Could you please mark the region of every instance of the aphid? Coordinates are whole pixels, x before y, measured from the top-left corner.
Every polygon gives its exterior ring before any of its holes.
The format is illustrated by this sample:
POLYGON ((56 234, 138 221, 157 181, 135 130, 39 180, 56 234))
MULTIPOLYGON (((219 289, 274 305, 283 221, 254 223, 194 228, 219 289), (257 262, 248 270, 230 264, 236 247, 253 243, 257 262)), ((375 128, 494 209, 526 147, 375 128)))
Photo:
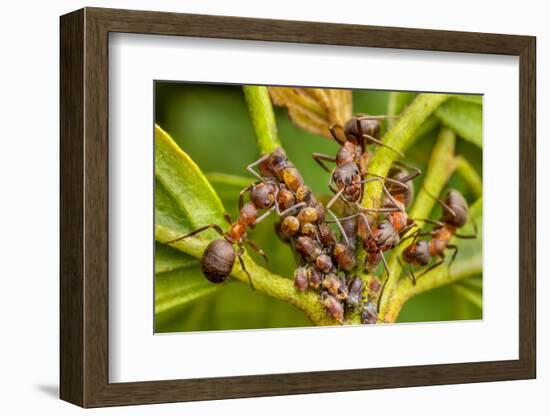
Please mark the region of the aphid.
POLYGON ((304 267, 299 267, 295 270, 294 277, 294 284, 297 290, 301 292, 305 291, 308 287, 309 283, 308 274, 308 270, 304 267))
POLYGON ((326 292, 321 293, 321 299, 324 306, 327 311, 332 318, 339 323, 343 325, 344 319, 344 309, 342 304, 334 297, 326 292))
MULTIPOLYGON (((396 187, 401 187, 402 192, 406 191, 406 186, 398 180, 391 178, 384 178, 369 174, 367 168, 372 154, 367 150, 367 144, 376 144, 380 146, 389 147, 376 138, 379 133, 379 120, 385 116, 359 116, 351 118, 344 126, 332 126, 330 130, 333 137, 341 146, 335 158, 334 157, 314 152, 313 157, 323 169, 330 173, 329 188, 335 195, 327 204, 326 208, 334 219, 336 217, 330 209, 337 200, 341 199, 348 204, 352 204, 368 223, 365 213, 372 212, 379 213, 403 210, 396 204, 379 208, 363 208, 360 204, 362 197, 364 184, 375 181, 380 181, 387 198, 393 199, 386 186, 390 184, 396 187), (337 166, 331 171, 324 162, 334 162, 337 166), (367 179, 368 174, 375 177, 367 179)), ((343 226, 339 225, 347 245, 351 245, 343 226)), ((404 156, 401 152, 396 151, 399 155, 404 156)))
POLYGON ((333 266, 333 263, 331 257, 326 254, 320 254, 315 260, 315 264, 318 269, 323 273, 327 273, 332 270, 333 266))
POLYGON ((403 252, 402 259, 411 266, 417 265, 424 266, 428 265, 435 256, 441 259, 430 266, 416 277, 412 267, 409 267, 409 274, 414 285, 417 279, 439 266, 445 261, 445 251, 449 249, 454 250, 449 265, 450 266, 458 253, 458 246, 449 243, 452 237, 467 239, 473 239, 477 238, 477 227, 474 222, 474 235, 461 235, 455 231, 465 225, 468 220, 468 216, 469 210, 468 205, 461 193, 455 190, 449 190, 446 194, 443 200, 434 197, 443 209, 443 213, 439 221, 429 220, 422 220, 436 225, 430 232, 415 232, 413 241, 403 252), (432 237, 428 240, 417 240, 423 236, 427 236, 432 237))
POLYGON ((318 224, 317 229, 318 237, 321 244, 327 251, 332 251, 336 244, 337 243, 335 233, 326 222, 321 222, 323 223, 318 224))
POLYGON ((305 260, 309 262, 313 262, 322 254, 323 254, 321 249, 318 243, 311 238, 305 236, 301 236, 296 239, 295 244, 295 249, 303 256, 305 260))
POLYGON ((288 237, 292 237, 297 234, 300 230, 300 222, 297 217, 289 215, 284 218, 281 222, 280 231, 284 236, 288 237))
POLYGON ((308 271, 308 275, 309 287, 310 287, 316 290, 320 288, 323 278, 323 276, 321 272, 315 267, 310 267, 306 270, 308 271))
POLYGON ((322 284, 323 288, 327 290, 330 294, 336 298, 336 299, 341 301, 347 299, 348 295, 348 289, 344 280, 340 278, 334 274, 329 274, 323 279, 322 284))
POLYGON ((374 302, 370 301, 368 301, 363 304, 363 306, 361 314, 361 322, 364 324, 376 324, 378 320, 378 317, 377 308, 374 302))
MULTIPOLYGON (((249 165, 249 171, 253 172, 262 182, 249 185, 240 192, 239 199, 239 217, 236 222, 232 223, 229 214, 225 213, 225 218, 230 225, 230 229, 225 233, 218 224, 210 224, 200 228, 184 236, 166 243, 170 244, 192 236, 211 228, 223 237, 223 240, 214 240, 206 248, 201 259, 201 266, 203 273, 207 279, 214 283, 221 283, 226 280, 232 269, 236 258, 238 258, 243 270, 248 276, 251 286, 253 287, 251 277, 245 267, 243 257, 245 244, 260 253, 267 262, 267 257, 261 249, 247 237, 247 228, 252 228, 275 210, 280 216, 284 216, 293 210, 303 208, 305 203, 294 204, 293 195, 288 193, 286 187, 296 186, 295 181, 302 182, 299 174, 292 166, 281 148, 264 157, 254 164, 259 164, 263 176, 258 175, 249 165), (250 201, 244 205, 244 196, 248 192, 250 201), (280 182, 283 178, 288 182, 284 189, 280 182), (260 210, 267 210, 263 215, 258 216, 260 210), (283 206, 282 212, 279 203, 283 206)), ((292 233, 292 224, 287 222, 283 234, 292 233)))
POLYGON ((338 265, 344 271, 348 272, 355 268, 356 263, 355 256, 353 252, 350 247, 346 245, 341 243, 337 243, 334 247, 333 254, 334 258, 335 258, 338 265))
POLYGON ((362 300, 362 295, 364 284, 363 280, 360 277, 356 276, 350 282, 348 286, 348 296, 346 300, 346 305, 349 309, 353 309, 357 308, 360 304, 362 300))

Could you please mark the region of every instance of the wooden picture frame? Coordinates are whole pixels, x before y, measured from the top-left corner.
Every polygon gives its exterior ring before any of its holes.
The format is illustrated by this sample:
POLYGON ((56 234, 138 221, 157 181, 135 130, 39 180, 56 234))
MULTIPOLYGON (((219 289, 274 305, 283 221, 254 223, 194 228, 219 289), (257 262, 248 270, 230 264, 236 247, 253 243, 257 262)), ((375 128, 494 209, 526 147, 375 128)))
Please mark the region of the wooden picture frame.
POLYGON ((535 61, 536 41, 534 37, 524 36, 275 20, 91 8, 85 8, 63 16, 60 20, 61 108, 61 149, 60 344, 60 395, 63 400, 85 407, 91 407, 327 392, 536 378, 536 273, 536 151, 535 147, 536 117, 535 61), (305 43, 509 55, 519 56, 520 70, 520 128, 519 133, 520 181, 519 354, 518 360, 348 370, 128 383, 109 383, 108 372, 108 67, 108 36, 110 32, 305 43))

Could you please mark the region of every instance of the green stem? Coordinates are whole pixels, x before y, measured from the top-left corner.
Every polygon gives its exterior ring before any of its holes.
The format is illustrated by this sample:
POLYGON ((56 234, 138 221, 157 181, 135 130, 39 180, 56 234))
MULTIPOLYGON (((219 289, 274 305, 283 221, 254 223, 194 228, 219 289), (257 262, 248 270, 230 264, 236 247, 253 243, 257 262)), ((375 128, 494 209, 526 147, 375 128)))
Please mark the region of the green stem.
MULTIPOLYGON (((418 95, 410 105, 406 109, 403 114, 397 122, 384 136, 382 140, 385 144, 394 149, 402 152, 406 150, 412 141, 418 129, 439 106, 450 97, 446 94, 433 94, 423 93, 418 95)), ((369 172, 382 176, 386 176, 392 164, 399 156, 396 152, 384 147, 377 149, 369 165, 369 172)), ((362 203, 366 207, 375 207, 380 205, 382 193, 382 185, 378 182, 371 182, 366 185, 362 203)))
POLYGON ((476 196, 479 197, 482 195, 482 180, 480 176, 475 169, 465 158, 461 156, 457 156, 456 160, 457 164, 457 173, 461 175, 476 196))
MULTIPOLYGON (((294 305, 303 311, 315 325, 338 325, 335 321, 330 318, 319 299, 319 295, 313 292, 309 291, 302 293, 296 290, 292 280, 276 275, 259 266, 245 253, 244 260, 246 268, 252 277, 255 290, 265 293, 280 300, 288 302, 294 305)), ((171 243, 170 246, 195 257, 200 258, 210 241, 206 239, 197 238, 195 237, 171 243)), ((156 240, 160 242, 165 241, 171 241, 181 237, 181 234, 166 227, 157 224, 156 229, 156 240)), ((231 275, 244 283, 249 284, 248 277, 237 262, 232 271, 231 275)))
POLYGON ((410 279, 402 279, 392 295, 391 302, 386 303, 383 318, 387 322, 395 322, 402 307, 408 299, 423 292, 456 282, 466 277, 482 273, 482 256, 478 255, 464 260, 455 262, 450 271, 448 265, 443 265, 426 274, 413 285, 410 279))
MULTIPOLYGON (((435 201, 426 191, 433 195, 439 195, 446 184, 455 168, 455 162, 454 151, 456 138, 454 133, 450 129, 443 128, 440 133, 431 155, 424 180, 422 189, 419 191, 409 215, 413 219, 417 219, 428 218, 435 203, 435 201)), ((388 310, 392 309, 395 302, 394 295, 401 273, 402 269, 398 259, 406 245, 402 244, 394 249, 389 262, 390 274, 384 285, 384 290, 380 302, 380 314, 382 318, 387 321, 392 321, 386 315, 388 310)))
POLYGON ((270 153, 282 145, 278 138, 276 121, 269 93, 268 88, 263 86, 243 86, 243 89, 246 101, 261 154, 266 154, 270 153))
POLYGON ((482 299, 482 295, 474 290, 464 285, 456 283, 450 287, 462 297, 466 299, 479 308, 482 309, 483 304, 482 299))

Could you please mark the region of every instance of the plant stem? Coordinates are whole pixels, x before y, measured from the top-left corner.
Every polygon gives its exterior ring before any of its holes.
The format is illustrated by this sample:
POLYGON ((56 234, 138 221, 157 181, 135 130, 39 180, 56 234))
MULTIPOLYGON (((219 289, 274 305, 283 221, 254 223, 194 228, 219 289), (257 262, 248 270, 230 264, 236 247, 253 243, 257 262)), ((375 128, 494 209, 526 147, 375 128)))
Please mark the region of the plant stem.
POLYGON ((482 194, 482 180, 480 176, 475 169, 465 158, 461 156, 457 156, 456 160, 457 166, 457 173, 460 174, 467 183, 470 188, 474 194, 479 198, 482 194))
MULTIPOLYGON (((319 295, 310 291, 302 293, 296 290, 292 280, 274 274, 259 266, 246 254, 244 257, 245 266, 252 277, 252 281, 255 289, 278 299, 291 303, 303 311, 315 325, 337 325, 336 321, 332 320, 328 315, 319 299, 319 295)), ((195 237, 171 243, 170 246, 195 257, 200 258, 210 241, 206 239, 197 238, 195 237)), ((161 225, 156 225, 156 240, 160 242, 171 241, 180 237, 181 234, 161 225)), ((249 278, 237 262, 233 269, 231 275, 243 282, 249 285, 249 278)))
MULTIPOLYGON (((400 151, 406 150, 412 141, 416 132, 419 128, 426 120, 443 102, 450 97, 446 94, 434 94, 422 93, 417 96, 411 104, 407 107, 398 121, 384 136, 382 140, 385 144, 394 149, 400 151)), ((380 147, 376 151, 368 167, 369 172, 385 177, 393 163, 399 156, 396 152, 384 147, 380 147)), ((366 185, 362 203, 364 207, 378 207, 381 201, 382 189, 380 182, 371 182, 366 185)))
POLYGON ((246 101, 261 154, 266 154, 270 153, 282 145, 278 138, 276 121, 269 93, 268 88, 263 86, 243 86, 243 89, 246 101))
MULTIPOLYGON (((433 195, 438 196, 450 177, 455 168, 455 163, 454 150, 456 138, 454 133, 450 129, 442 128, 431 155, 426 174, 424 180, 422 189, 419 191, 409 215, 413 219, 417 219, 428 218, 436 201, 426 191, 433 195)), ((398 260, 406 246, 402 244, 394 249, 389 262, 390 274, 387 280, 384 284, 384 290, 380 301, 380 316, 386 321, 392 321, 386 316, 387 310, 392 309, 395 302, 394 295, 402 270, 398 260)))
POLYGON ((426 274, 413 285, 410 279, 402 279, 392 295, 391 302, 386 303, 383 316, 384 322, 395 322, 402 307, 409 298, 432 289, 453 283, 462 279, 482 272, 482 256, 478 255, 464 260, 455 262, 452 267, 450 272, 448 265, 443 265, 426 274))
POLYGON ((454 291, 460 294, 461 296, 469 301, 480 309, 482 309, 483 303, 481 294, 464 285, 458 283, 454 283, 451 287, 454 291))

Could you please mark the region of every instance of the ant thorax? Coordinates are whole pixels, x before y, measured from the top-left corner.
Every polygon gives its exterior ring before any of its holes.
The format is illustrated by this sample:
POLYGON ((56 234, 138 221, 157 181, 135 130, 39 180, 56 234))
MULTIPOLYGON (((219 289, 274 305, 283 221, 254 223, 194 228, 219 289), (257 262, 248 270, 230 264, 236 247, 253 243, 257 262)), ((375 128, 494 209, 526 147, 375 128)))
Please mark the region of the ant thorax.
POLYGON ((449 225, 445 225, 447 226, 437 228, 433 230, 433 237, 430 243, 430 255, 439 255, 443 253, 446 248, 448 243, 455 233, 455 227, 449 225))
POLYGON ((351 163, 356 163, 359 159, 362 153, 361 147, 347 140, 341 147, 337 153, 336 158, 336 163, 338 167, 344 164, 351 163))

